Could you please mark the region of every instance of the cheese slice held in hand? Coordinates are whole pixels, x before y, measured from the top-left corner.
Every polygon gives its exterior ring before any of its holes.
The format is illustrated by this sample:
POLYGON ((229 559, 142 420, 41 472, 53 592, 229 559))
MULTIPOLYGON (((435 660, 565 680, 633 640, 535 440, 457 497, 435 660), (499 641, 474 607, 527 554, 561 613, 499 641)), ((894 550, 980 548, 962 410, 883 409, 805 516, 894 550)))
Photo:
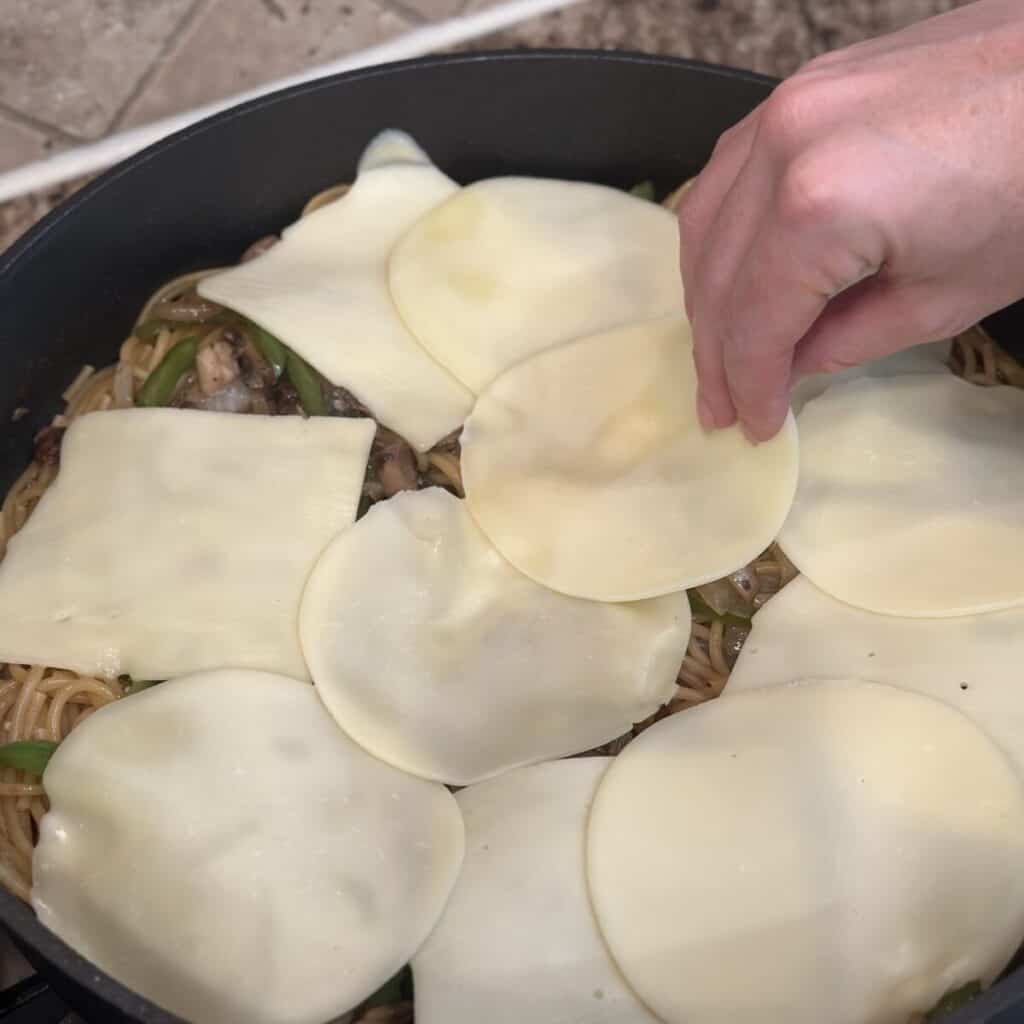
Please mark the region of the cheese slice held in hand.
POLYGON ((370 144, 353 187, 341 198, 313 212, 283 231, 281 241, 256 259, 203 279, 198 286, 202 295, 241 313, 272 333, 332 382, 349 390, 383 423, 423 451, 460 426, 471 406, 473 396, 420 346, 401 320, 388 291, 387 260, 395 241, 429 210, 456 192, 459 187, 437 169, 407 136, 390 131, 370 144))
POLYGON ((989 611, 1024 604, 1024 392, 1008 387, 980 388, 948 374, 915 374, 882 379, 860 379, 831 387, 802 411, 799 421, 801 440, 799 490, 778 540, 788 556, 816 585, 841 601, 872 611, 899 616, 942 617, 989 611))
POLYGON ((753 618, 752 630, 729 677, 726 695, 803 678, 856 677, 911 690, 955 706, 972 720, 1009 755, 1024 778, 1024 689, 1019 668, 1024 662, 1024 608, 979 615, 938 619, 909 619, 868 612, 835 600, 801 575, 771 599, 753 618))
POLYGON ((456 796, 466 827, 466 859, 442 920, 412 962, 415 986, 416 1024, 516 1024, 659 1024, 624 983, 600 936, 589 901, 585 879, 584 850, 586 819, 597 785, 611 759, 590 757, 548 763, 520 769, 463 790, 456 796))
POLYGON ((397 245, 390 260, 390 288, 404 320, 426 349, 474 392, 479 392, 505 368, 540 350, 571 339, 630 323, 675 313, 684 307, 678 264, 678 230, 674 214, 653 203, 607 187, 586 183, 523 177, 487 179, 467 187, 424 216, 397 245))
POLYGON ((630 604, 606 604, 570 598, 538 585, 509 565, 485 538, 460 501, 441 489, 402 494, 376 507, 330 545, 312 573, 302 603, 300 626, 303 649, 320 696, 344 730, 374 755, 407 771, 461 786, 523 764, 580 752, 616 738, 670 699, 689 638, 691 613, 684 593, 630 604))
POLYGON ((64 739, 44 774, 51 810, 43 820, 34 860, 33 904, 41 921, 90 961, 133 990, 195 1024, 323 1024, 358 1005, 405 964, 438 921, 462 863, 464 835, 459 809, 445 788, 406 775, 369 756, 340 731, 308 684, 266 673, 229 670, 173 680, 103 708, 64 739))
POLYGON ((587 842, 588 879, 595 913, 613 956, 628 982, 665 1024, 901 1024, 932 1009, 945 994, 975 980, 990 984, 1014 954, 1024 930, 1024 785, 1004 754, 966 718, 943 703, 891 687, 846 679, 759 690, 714 701, 662 721, 640 736, 616 759, 599 785, 590 817, 587 842))
POLYGON ((487 536, 511 563, 538 582, 566 594, 606 601, 635 600, 695 586, 724 576, 747 563, 773 540, 789 509, 796 486, 797 440, 792 415, 774 439, 756 446, 747 441, 738 426, 706 434, 696 419, 696 386, 690 329, 679 315, 628 327, 545 351, 508 370, 481 395, 461 437, 463 475, 469 509, 487 536))
POLYGON ((369 419, 275 417, 167 409, 131 409, 91 413, 74 421, 64 437, 60 472, 23 529, 11 539, 0 569, 0 662, 51 665, 91 675, 127 675, 149 681, 222 666, 256 668, 308 678, 298 639, 298 606, 308 574, 328 541, 354 521, 375 426, 369 419))

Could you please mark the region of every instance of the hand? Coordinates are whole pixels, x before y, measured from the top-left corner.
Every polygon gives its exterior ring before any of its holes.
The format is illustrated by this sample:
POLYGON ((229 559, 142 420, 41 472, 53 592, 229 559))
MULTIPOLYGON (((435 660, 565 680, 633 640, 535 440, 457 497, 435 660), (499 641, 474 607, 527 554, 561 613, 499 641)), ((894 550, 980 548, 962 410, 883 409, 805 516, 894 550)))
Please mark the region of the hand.
POLYGON ((790 383, 804 374, 837 370, 917 344, 953 335, 1024 295, 1024 4, 1019 0, 983 0, 889 36, 820 57, 779 86, 767 101, 721 137, 709 163, 680 204, 682 271, 694 334, 701 420, 708 429, 740 421, 754 441, 773 437, 785 419, 790 383))

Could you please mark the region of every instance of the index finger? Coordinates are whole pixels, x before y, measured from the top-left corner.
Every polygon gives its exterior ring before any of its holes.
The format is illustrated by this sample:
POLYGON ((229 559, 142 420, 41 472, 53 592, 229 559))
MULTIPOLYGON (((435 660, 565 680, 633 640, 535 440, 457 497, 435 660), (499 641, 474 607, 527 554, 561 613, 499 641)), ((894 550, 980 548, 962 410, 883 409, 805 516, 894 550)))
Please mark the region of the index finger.
POLYGON ((690 299, 690 289, 695 286, 695 268, 708 233, 717 216, 723 200, 733 186, 749 155, 756 131, 759 107, 721 135, 708 162, 692 183, 679 202, 677 209, 680 233, 680 261, 688 314, 693 314, 690 299))
POLYGON ((704 306, 702 275, 698 273, 698 264, 706 248, 706 239, 720 213, 723 200, 734 186, 746 163, 756 134, 756 110, 721 137, 709 162, 683 198, 679 208, 680 240, 680 265, 683 281, 686 310, 694 331, 694 359, 698 380, 698 412, 700 420, 706 429, 726 426, 735 421, 735 410, 730 399, 721 348, 714 344, 714 335, 706 335, 698 325, 696 311, 704 306))

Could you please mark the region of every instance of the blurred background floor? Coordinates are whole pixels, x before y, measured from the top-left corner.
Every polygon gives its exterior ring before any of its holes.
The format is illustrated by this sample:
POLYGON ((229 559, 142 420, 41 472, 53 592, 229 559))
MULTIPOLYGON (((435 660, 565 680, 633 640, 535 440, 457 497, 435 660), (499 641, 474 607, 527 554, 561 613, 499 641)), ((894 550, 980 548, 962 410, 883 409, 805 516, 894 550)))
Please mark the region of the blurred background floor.
MULTIPOLYGON (((500 6, 503 0, 46 0, 0 0, 0 173, 112 134, 217 100, 295 72, 403 36, 422 26, 500 6)), ((638 49, 721 62, 776 75, 788 75, 813 55, 882 33, 957 6, 963 0, 585 0, 473 41, 462 49, 557 46, 638 49)), ((74 188, 80 179, 0 204, 0 250, 74 188)))

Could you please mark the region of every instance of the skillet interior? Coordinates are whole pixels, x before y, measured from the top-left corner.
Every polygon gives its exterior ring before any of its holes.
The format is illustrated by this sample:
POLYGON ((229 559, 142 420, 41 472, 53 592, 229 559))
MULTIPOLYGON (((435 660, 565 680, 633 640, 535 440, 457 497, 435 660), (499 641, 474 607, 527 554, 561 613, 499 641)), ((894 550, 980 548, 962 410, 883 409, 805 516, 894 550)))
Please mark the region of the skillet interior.
MULTIPOLYGON (((359 153, 378 129, 392 125, 412 132, 444 170, 462 182, 508 171, 592 180, 625 187, 650 177, 665 190, 696 172, 708 157, 718 135, 769 94, 773 81, 762 76, 667 58, 577 51, 470 55, 427 59, 337 76, 266 97, 194 126, 117 167, 56 210, 0 259, 0 486, 5 491, 28 460, 32 437, 57 411, 59 395, 83 363, 109 364, 146 296, 162 281, 187 270, 234 262, 249 242, 294 220, 306 199, 321 188, 352 176, 359 153), (29 413, 12 424, 13 410, 23 407, 29 413)), ((41 926, 29 909, 0 889, 0 918, 37 967, 75 1008, 96 1024, 170 1024, 178 1020, 108 979, 41 926)), ((966 1024, 1024 1019, 990 1015, 1024 996, 1024 977, 1019 974, 949 1023, 966 1024)))

